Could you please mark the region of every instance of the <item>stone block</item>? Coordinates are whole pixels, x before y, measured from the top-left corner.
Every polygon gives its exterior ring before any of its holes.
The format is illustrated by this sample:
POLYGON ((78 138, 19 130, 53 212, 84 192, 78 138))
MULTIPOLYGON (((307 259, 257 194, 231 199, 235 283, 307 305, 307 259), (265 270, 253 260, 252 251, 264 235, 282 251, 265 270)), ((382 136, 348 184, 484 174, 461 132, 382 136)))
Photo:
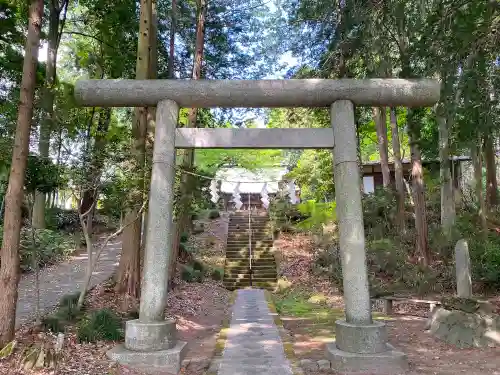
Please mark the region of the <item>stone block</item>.
POLYGON ((317 362, 319 370, 330 370, 331 366, 331 364, 329 360, 321 360, 317 361, 317 362))
POLYGON ((310 359, 302 359, 299 364, 301 365, 299 366, 306 370, 310 371, 314 371, 318 370, 318 364, 317 362, 310 359))
POLYGON ((120 364, 129 366, 138 369, 147 374, 170 374, 177 375, 180 371, 182 362, 186 354, 186 342, 177 341, 177 344, 171 349, 146 352, 134 351, 127 349, 124 345, 120 345, 108 351, 107 354, 108 358, 120 364))
POLYGON ((331 369, 337 372, 345 374, 358 374, 363 373, 381 375, 399 375, 408 370, 408 361, 407 356, 403 353, 395 350, 390 344, 386 344, 388 350, 384 352, 367 354, 365 353, 352 353, 340 350, 335 342, 326 345, 326 357, 331 363, 331 369))
POLYGON ((174 347, 177 341, 176 332, 176 325, 175 321, 171 320, 155 322, 142 322, 139 320, 126 321, 125 336, 125 347, 130 350, 143 352, 144 351, 153 351, 170 349, 174 347))
POLYGON ((344 320, 336 320, 336 340, 338 349, 348 352, 355 353, 366 353, 364 354, 384 352, 388 350, 386 344, 388 340, 386 327, 384 323, 380 322, 374 322, 368 325, 361 325, 349 323, 344 320))

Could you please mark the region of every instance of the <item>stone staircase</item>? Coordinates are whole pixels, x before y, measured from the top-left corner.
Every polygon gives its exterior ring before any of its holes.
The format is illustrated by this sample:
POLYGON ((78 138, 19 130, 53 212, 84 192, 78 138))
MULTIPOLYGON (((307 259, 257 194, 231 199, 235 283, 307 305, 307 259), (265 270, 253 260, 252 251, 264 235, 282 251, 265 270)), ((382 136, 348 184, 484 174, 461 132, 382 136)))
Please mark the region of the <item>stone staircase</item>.
POLYGON ((267 212, 253 211, 251 221, 252 237, 252 275, 251 275, 249 259, 249 226, 248 211, 237 211, 230 218, 226 248, 226 254, 224 276, 224 285, 228 290, 233 290, 252 286, 256 288, 271 289, 275 287, 277 276, 275 259, 272 250, 273 242, 272 233, 268 225, 269 223, 267 212), (252 285, 249 283, 252 279, 252 285))

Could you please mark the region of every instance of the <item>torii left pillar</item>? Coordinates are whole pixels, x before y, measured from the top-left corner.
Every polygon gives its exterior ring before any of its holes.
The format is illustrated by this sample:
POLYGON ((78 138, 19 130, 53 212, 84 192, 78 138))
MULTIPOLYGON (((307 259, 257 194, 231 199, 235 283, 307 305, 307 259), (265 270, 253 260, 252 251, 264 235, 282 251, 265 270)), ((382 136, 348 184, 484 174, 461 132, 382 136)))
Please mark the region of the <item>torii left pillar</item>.
POLYGON ((149 202, 147 236, 140 304, 139 319, 126 322, 125 343, 110 350, 107 354, 109 358, 122 364, 129 364, 146 372, 157 373, 160 368, 163 373, 177 374, 180 370, 181 364, 186 352, 186 343, 181 341, 177 340, 175 320, 165 320, 165 313, 167 298, 168 278, 168 268, 173 240, 173 233, 172 229, 173 215, 175 168, 175 132, 180 108, 176 102, 168 100, 158 102, 156 114, 155 144, 153 156, 151 187, 149 202))

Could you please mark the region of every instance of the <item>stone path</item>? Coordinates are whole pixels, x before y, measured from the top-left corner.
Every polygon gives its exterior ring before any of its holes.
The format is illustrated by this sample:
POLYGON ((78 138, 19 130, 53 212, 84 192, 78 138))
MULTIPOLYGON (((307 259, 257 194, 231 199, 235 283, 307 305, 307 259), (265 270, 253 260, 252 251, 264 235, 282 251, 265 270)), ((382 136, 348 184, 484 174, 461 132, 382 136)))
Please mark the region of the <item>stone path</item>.
POLYGON ((220 364, 218 375, 292 375, 291 365, 285 355, 282 342, 279 333, 267 304, 263 290, 254 289, 239 290, 233 308, 232 318, 224 350, 220 364))
MULTIPOLYGON (((74 256, 62 263, 42 269, 40 272, 40 309, 42 315, 50 313, 59 302, 62 296, 78 291, 84 280, 87 263, 87 256, 85 252, 81 254, 74 256)), ((17 306, 16 321, 16 328, 33 320, 34 316, 36 296, 35 291, 35 279, 34 274, 26 274, 21 277, 19 285, 19 294, 17 306)), ((92 287, 108 279, 113 273, 118 264, 121 250, 121 241, 115 240, 110 242, 101 254, 97 267, 93 274, 90 287, 92 287)))

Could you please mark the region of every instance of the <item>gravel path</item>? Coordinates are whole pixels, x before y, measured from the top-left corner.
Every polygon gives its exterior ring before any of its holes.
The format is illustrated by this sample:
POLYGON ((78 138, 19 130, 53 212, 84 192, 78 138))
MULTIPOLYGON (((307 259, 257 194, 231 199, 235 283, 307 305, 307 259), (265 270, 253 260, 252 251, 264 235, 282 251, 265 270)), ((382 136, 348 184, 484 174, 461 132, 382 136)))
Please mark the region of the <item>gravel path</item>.
MULTIPOLYGON (((82 253, 56 265, 45 268, 40 271, 40 308, 42 316, 52 311, 54 307, 58 304, 62 296, 78 291, 84 280, 87 263, 87 253, 82 253)), ((34 316, 36 296, 35 291, 35 278, 33 273, 21 275, 19 286, 19 292, 16 316, 16 328, 33 320, 34 316)), ((121 250, 121 241, 115 240, 110 242, 101 254, 97 267, 93 274, 90 287, 92 287, 108 279, 113 273, 118 264, 121 250)))
POLYGON ((263 290, 254 289, 239 290, 233 308, 232 318, 219 370, 218 375, 292 375, 291 365, 285 355, 280 335, 269 310, 263 290))

